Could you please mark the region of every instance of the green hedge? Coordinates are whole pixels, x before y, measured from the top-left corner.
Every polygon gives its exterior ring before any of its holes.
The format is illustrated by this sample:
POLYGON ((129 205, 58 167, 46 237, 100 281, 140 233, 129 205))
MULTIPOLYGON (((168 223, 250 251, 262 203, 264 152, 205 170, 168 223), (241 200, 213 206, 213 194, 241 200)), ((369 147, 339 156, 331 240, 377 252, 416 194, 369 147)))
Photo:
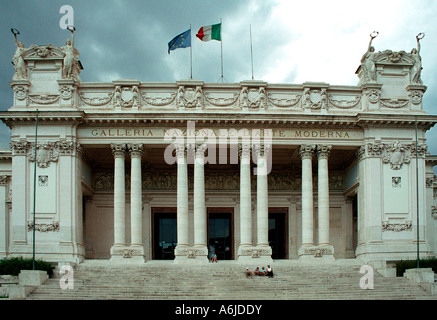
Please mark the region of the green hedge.
MULTIPOLYGON (((417 260, 402 260, 397 262, 396 263, 396 275, 401 278, 404 274, 405 270, 417 268, 417 260)), ((428 258, 424 259, 420 259, 419 262, 419 267, 422 268, 432 268, 432 269, 436 274, 437 272, 437 258, 428 258)))
MULTIPOLYGON (((20 272, 20 270, 33 270, 33 262, 32 258, 14 257, 0 260, 0 275, 10 275, 17 276, 20 272)), ((54 267, 48 262, 47 262, 40 259, 35 261, 35 269, 38 270, 46 271, 50 277, 52 276, 54 267)))

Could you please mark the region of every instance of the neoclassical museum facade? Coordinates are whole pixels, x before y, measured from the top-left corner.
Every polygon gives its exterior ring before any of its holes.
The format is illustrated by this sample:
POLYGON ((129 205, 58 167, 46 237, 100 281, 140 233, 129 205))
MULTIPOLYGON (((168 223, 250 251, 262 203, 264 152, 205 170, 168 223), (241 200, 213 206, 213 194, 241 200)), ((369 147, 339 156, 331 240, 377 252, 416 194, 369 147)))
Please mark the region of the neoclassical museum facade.
POLYGON ((367 51, 357 71, 358 85, 348 86, 309 82, 298 84, 273 84, 255 80, 232 83, 206 83, 195 79, 166 83, 120 80, 109 82, 81 82, 79 76, 82 69, 77 49, 49 45, 25 47, 17 45, 17 53, 14 57, 15 74, 10 84, 14 94, 9 110, 0 113, 0 120, 12 129, 10 151, 0 151, 0 257, 32 255, 35 234, 36 257, 52 261, 79 263, 87 259, 104 259, 117 262, 142 263, 152 260, 172 260, 178 263, 207 262, 210 251, 215 251, 219 260, 254 261, 281 259, 327 260, 357 258, 365 262, 415 259, 419 240, 420 257, 437 255, 437 182, 433 172, 437 157, 429 154, 424 133, 437 123, 437 117, 423 111, 422 98, 426 91, 417 70, 418 52, 367 51))

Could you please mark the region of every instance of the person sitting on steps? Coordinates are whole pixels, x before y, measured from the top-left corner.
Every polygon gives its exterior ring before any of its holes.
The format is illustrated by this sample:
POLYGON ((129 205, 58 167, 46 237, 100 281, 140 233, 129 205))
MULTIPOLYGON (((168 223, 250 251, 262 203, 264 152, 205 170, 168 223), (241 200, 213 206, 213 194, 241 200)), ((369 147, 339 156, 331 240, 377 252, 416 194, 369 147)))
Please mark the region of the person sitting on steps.
POLYGON ((250 278, 248 277, 252 278, 252 272, 248 269, 250 268, 246 268, 245 275, 246 273, 246 278, 250 278))
POLYGON ((217 256, 215 252, 214 251, 211 257, 211 262, 216 262, 217 264, 217 256))

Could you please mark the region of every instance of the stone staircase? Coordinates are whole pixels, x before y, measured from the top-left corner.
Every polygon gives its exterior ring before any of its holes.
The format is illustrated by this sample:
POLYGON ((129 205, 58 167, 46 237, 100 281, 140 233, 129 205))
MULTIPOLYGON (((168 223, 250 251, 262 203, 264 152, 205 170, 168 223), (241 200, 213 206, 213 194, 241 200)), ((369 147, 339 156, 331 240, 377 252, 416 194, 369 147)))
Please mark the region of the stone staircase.
MULTIPOLYGON (((218 263, 203 265, 180 265, 165 261, 150 261, 142 265, 112 265, 105 261, 87 261, 74 268, 74 289, 60 289, 60 276, 51 279, 43 285, 35 289, 26 299, 33 300, 52 300, 63 299, 74 300, 78 299, 107 300, 167 299, 174 300, 278 300, 333 299, 340 300, 353 299, 357 300, 368 299, 374 300, 381 299, 437 299, 437 296, 432 296, 419 286, 404 278, 385 278, 374 271, 374 290, 364 290, 360 288, 360 279, 364 274, 360 274, 360 266, 353 260, 337 261, 331 264, 307 265, 295 261, 285 260, 273 261, 274 278, 256 276, 247 279, 244 273, 246 265, 241 265, 234 261, 222 261, 218 263)), ((248 266, 252 271, 256 266, 248 266)))

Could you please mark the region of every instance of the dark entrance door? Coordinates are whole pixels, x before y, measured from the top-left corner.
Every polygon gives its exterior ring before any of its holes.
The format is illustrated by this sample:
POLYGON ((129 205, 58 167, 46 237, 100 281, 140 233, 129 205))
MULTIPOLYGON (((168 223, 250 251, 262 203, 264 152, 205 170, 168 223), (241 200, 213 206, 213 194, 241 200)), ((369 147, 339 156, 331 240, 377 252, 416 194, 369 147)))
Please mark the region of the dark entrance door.
POLYGON ((152 208, 153 216, 153 259, 162 260, 171 260, 175 258, 174 254, 174 250, 176 246, 177 242, 177 216, 175 211, 171 209, 152 208))
POLYGON ((210 252, 215 251, 218 260, 233 260, 233 213, 232 208, 208 208, 208 248, 210 252))
POLYGON ((288 259, 288 243, 287 239, 288 229, 288 225, 287 220, 288 212, 287 208, 269 208, 269 244, 272 249, 272 259, 288 259))

